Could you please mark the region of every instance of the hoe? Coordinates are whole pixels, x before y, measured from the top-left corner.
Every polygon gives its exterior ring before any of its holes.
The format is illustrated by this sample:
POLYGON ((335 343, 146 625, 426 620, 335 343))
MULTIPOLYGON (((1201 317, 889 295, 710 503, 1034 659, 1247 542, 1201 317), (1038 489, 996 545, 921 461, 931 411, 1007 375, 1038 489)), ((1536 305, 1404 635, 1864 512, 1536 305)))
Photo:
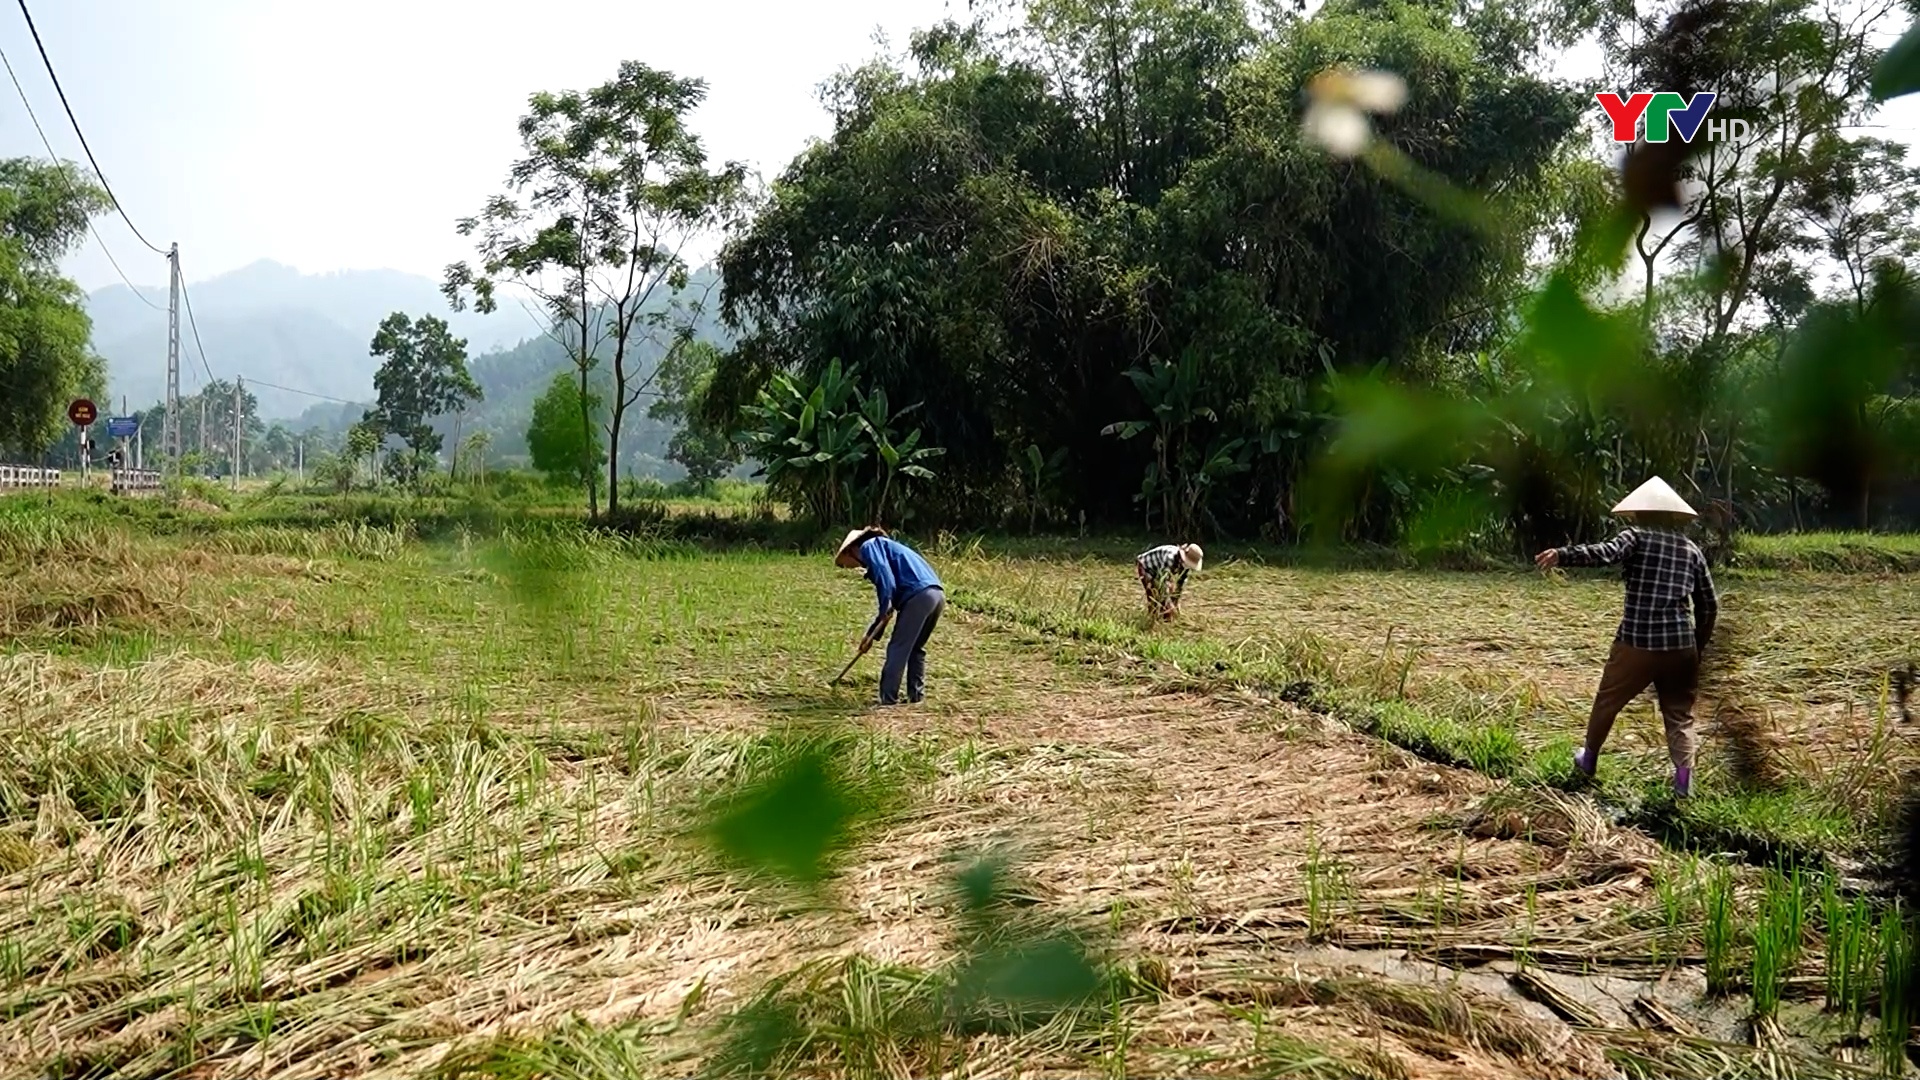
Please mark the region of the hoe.
POLYGON ((863 638, 855 655, 834 679, 830 681, 829 686, 837 686, 845 677, 861 657, 865 655, 880 637, 884 635, 887 626, 883 623, 874 634, 863 638))

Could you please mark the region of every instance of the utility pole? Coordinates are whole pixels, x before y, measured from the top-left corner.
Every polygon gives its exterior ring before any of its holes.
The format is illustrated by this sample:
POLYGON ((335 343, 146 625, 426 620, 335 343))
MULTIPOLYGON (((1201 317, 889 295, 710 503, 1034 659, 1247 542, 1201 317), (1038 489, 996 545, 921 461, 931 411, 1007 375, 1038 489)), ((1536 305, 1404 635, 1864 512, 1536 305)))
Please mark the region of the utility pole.
POLYGON ((200 455, 204 458, 207 453, 208 428, 207 423, 207 390, 203 390, 199 395, 200 419, 198 445, 200 455))
POLYGON ((236 375, 233 397, 234 414, 232 440, 232 488, 237 492, 239 488, 241 452, 241 422, 242 380, 236 375))
POLYGON ((166 406, 162 449, 170 469, 178 476, 181 442, 179 407, 179 316, 180 281, 177 247, 176 243, 171 245, 168 257, 170 276, 170 287, 166 406))
POLYGON ((297 477, 300 483, 304 486, 304 438, 303 436, 298 439, 297 446, 297 477))
MULTIPOLYGON (((132 467, 128 454, 130 439, 126 436, 122 436, 117 440, 116 455, 113 472, 113 485, 116 493, 123 491, 130 478, 127 471, 132 467)), ((129 415, 127 399, 123 394, 120 416, 125 417, 129 415)))

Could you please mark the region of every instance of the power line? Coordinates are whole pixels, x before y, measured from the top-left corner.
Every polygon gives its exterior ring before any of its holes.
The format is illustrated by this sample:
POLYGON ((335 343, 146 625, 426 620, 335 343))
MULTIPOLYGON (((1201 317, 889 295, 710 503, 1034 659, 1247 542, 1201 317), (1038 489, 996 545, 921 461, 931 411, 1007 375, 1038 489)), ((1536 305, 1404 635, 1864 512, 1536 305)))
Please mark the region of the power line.
MULTIPOLYGON (((207 373, 209 384, 215 381, 197 330, 197 324, 194 318, 190 295, 183 274, 180 290, 183 303, 188 316, 189 325, 197 352, 207 373)), ((251 385, 288 392, 347 405, 369 406, 368 402, 348 400, 291 387, 282 386, 254 378, 243 376, 251 385)))
MULTIPOLYGON (((27 96, 3 50, 0 50, 0 63, 4 64, 27 113, 62 179, 77 202, 79 197, 64 169, 60 168, 61 162, 39 122, 27 96)), ((87 221, 88 229, 116 272, 134 295, 156 311, 166 310, 146 296, 129 280, 89 217, 87 221)))
POLYGON ((190 326, 196 348, 208 377, 210 383, 215 380, 207 361, 194 318, 190 297, 183 274, 177 269, 177 258, 175 272, 180 275, 180 295, 187 311, 190 326))
POLYGON ((291 387, 281 386, 254 378, 248 378, 249 385, 274 389, 341 404, 370 407, 374 407, 372 403, 361 401, 352 401, 314 392, 291 387))
POLYGON ((18 4, 26 21, 50 78, 80 142, 102 185, 115 207, 138 239, 157 254, 166 255, 166 251, 155 246, 140 233, 113 192, 87 142, 69 103, 35 25, 25 0, 18 0, 18 4))
MULTIPOLYGON (((200 357, 210 385, 215 381, 197 330, 197 323, 194 318, 189 289, 182 274, 180 286, 180 293, 187 315, 196 350, 200 357)), ((278 385, 254 378, 242 376, 251 385, 292 393, 323 400, 349 405, 372 407, 368 402, 343 399, 302 389, 278 385)))
MULTIPOLYGON (((25 0, 18 0, 18 4, 64 109, 87 156, 109 199, 138 239, 157 254, 169 254, 146 239, 137 228, 112 190, 87 141, 61 85, 25 0)), ((180 284, 180 294, 185 306, 194 343, 210 386, 215 380, 199 334, 189 294, 183 275, 180 284)), ((45 147, 57 166, 59 158, 33 112, 30 102, 4 53, 0 51, 0 57, 45 147)), ((155 310, 164 310, 143 294, 128 278, 89 219, 88 226, 99 246, 123 281, 136 296, 155 310)), ((366 402, 351 401, 300 389, 254 380, 258 386, 348 405, 367 406, 366 402)), ((62 171, 63 183, 69 180, 62 171)), ((177 261, 173 272, 178 273, 177 261)))

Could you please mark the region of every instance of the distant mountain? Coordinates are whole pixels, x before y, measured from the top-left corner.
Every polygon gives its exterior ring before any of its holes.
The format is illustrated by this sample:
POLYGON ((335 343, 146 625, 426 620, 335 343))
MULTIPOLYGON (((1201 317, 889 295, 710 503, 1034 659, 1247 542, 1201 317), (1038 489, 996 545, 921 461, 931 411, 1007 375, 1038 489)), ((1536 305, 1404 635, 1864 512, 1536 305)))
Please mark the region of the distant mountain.
MULTIPOLYGON (((450 312, 435 280, 391 270, 350 271, 311 275, 265 260, 189 286, 192 320, 183 306, 181 321, 181 390, 188 394, 208 379, 194 337, 194 324, 214 378, 230 379, 237 374, 248 380, 350 400, 370 400, 376 363, 367 348, 380 321, 393 311, 438 315, 469 343, 470 356, 514 345, 537 330, 523 311, 513 306, 491 315, 450 312)), ((86 304, 94 322, 93 346, 107 360, 110 408, 117 410, 123 396, 135 410, 165 399, 168 290, 144 288, 139 296, 122 284, 91 293, 86 304)), ((297 417, 321 399, 262 385, 253 385, 263 418, 270 420, 297 417)))
MULTIPOLYGON (((484 430, 489 435, 489 457, 498 463, 526 464, 526 430, 536 399, 549 388, 556 374, 577 372, 564 347, 550 336, 537 333, 510 347, 483 353, 470 348, 470 371, 483 391, 484 399, 458 416, 443 416, 433 425, 452 443, 462 435, 484 430)), ((674 428, 645 415, 656 397, 643 392, 623 420, 622 469, 634 475, 676 479, 683 471, 663 459, 674 428)), ((361 408, 320 401, 302 411, 289 427, 324 437, 338 437, 361 416, 361 408)), ((702 319, 695 327, 696 336, 725 348, 732 338, 717 319, 718 280, 715 271, 703 268, 690 275, 689 294, 710 297, 702 319)), ((647 383, 661 358, 661 349, 651 342, 636 342, 628 358, 636 388, 647 383)), ((602 344, 602 361, 590 379, 602 401, 612 400, 611 344, 602 344)))

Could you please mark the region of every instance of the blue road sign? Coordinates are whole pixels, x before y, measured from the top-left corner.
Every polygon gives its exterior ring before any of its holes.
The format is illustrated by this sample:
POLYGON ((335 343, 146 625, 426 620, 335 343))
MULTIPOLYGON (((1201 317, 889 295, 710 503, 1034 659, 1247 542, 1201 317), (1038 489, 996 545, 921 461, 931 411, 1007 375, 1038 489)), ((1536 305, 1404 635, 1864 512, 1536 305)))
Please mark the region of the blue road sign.
POLYGON ((114 438, 124 438, 133 437, 137 432, 139 424, 138 417, 114 417, 108 419, 108 436, 114 438))

